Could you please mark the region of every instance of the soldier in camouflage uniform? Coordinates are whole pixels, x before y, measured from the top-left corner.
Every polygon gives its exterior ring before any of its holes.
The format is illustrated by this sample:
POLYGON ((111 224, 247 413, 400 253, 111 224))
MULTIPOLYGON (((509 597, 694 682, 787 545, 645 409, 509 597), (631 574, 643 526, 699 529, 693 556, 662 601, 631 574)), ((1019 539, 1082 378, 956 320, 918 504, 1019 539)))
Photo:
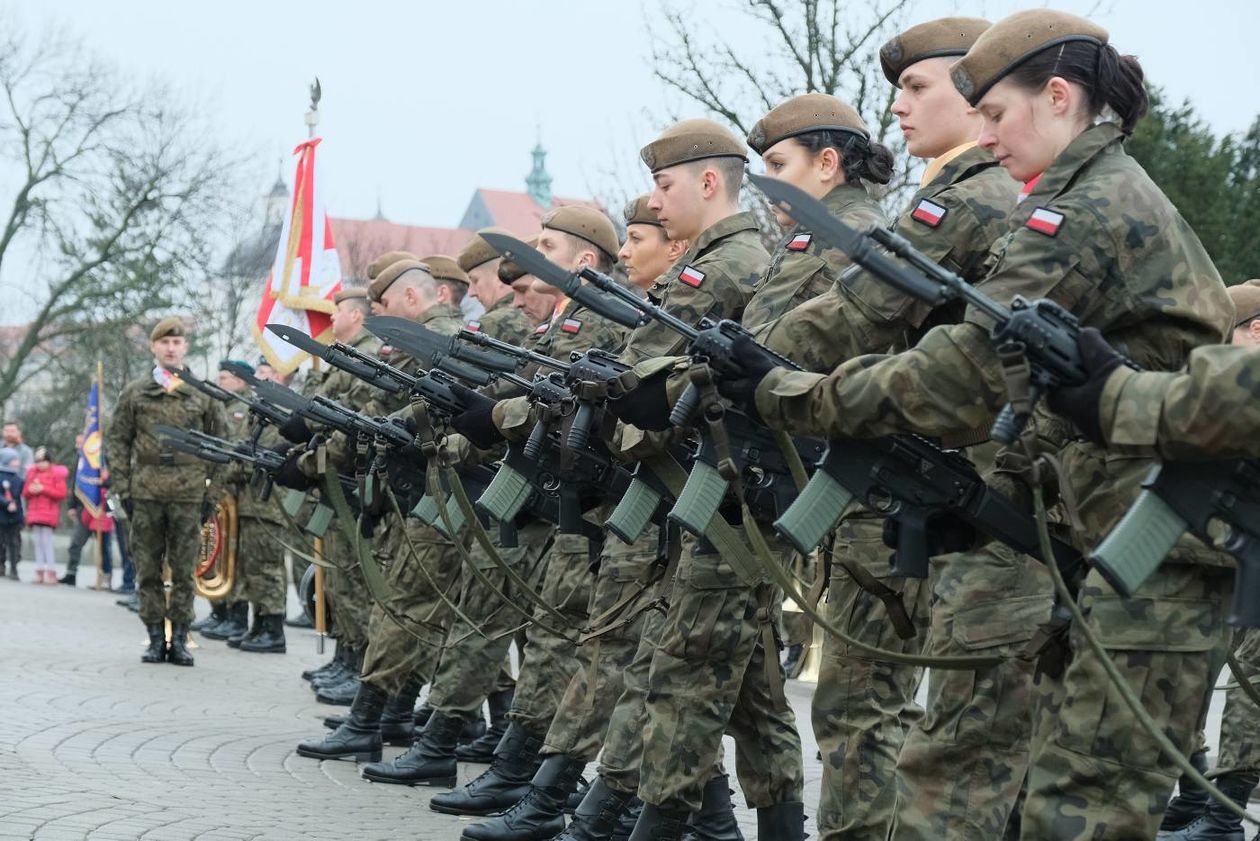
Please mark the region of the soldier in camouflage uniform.
POLYGON ((187 347, 183 322, 178 316, 161 319, 150 333, 150 349, 156 361, 152 373, 125 386, 116 404, 107 437, 112 469, 111 489, 129 515, 131 544, 136 571, 140 606, 139 614, 148 631, 149 645, 141 658, 146 664, 166 661, 192 667, 194 660, 185 644, 193 616, 194 583, 193 570, 199 554, 199 530, 209 498, 212 468, 193 457, 164 450, 153 430, 159 423, 221 436, 225 422, 219 405, 179 381, 170 371, 182 368, 187 347), (163 579, 163 566, 170 568, 172 590, 168 606, 163 579), (165 640, 165 623, 172 622, 170 646, 165 640))
MULTIPOLYGON (((1015 14, 987 30, 951 71, 955 84, 985 119, 979 143, 996 153, 1009 173, 1025 182, 1039 176, 1010 220, 1010 232, 994 245, 991 270, 981 287, 997 299, 1050 296, 1073 311, 1085 323, 1122 338, 1138 364, 1157 369, 1177 368, 1194 346, 1219 342, 1231 325, 1232 307, 1212 263, 1187 224, 1121 145, 1146 107, 1137 61, 1120 58, 1098 26, 1070 15, 1040 10, 1015 14), (1112 118, 1090 125, 1106 107, 1112 118)), ((911 431, 934 436, 960 434, 988 423, 1009 397, 984 316, 969 311, 963 323, 936 327, 906 354, 854 359, 829 375, 771 370, 742 343, 738 355, 752 373, 733 393, 756 383, 755 408, 770 425, 805 434, 864 437, 911 431)), ((1108 702, 1107 676, 1073 628, 1073 658, 1058 685, 1045 673, 1038 678, 1045 697, 1037 712, 1021 838, 1029 839, 1152 837, 1176 776, 1171 765, 1124 707, 1108 702)), ((1220 554, 1187 539, 1132 599, 1122 602, 1096 571, 1089 574, 1078 597, 1084 614, 1161 729, 1185 750, 1205 715, 1207 692, 1226 650, 1221 601, 1231 585, 1220 554)), ((1066 484, 1074 491, 1083 532, 1072 536, 1083 550, 1095 544, 1130 504, 1150 463, 1139 449, 1115 458, 1066 429, 1057 452, 1066 484)), ((979 626, 959 642, 986 642, 985 627, 979 626)), ((1043 438, 1054 431, 1048 423, 1039 425, 1043 438)))
POLYGON ((522 345, 531 335, 535 326, 521 308, 515 307, 511 284, 502 280, 498 271, 504 260, 479 235, 488 232, 508 234, 507 230, 491 227, 478 232, 461 251, 457 258, 460 267, 469 277, 469 296, 478 300, 486 310, 478 319, 468 322, 466 329, 483 332, 492 337, 516 345, 522 345))

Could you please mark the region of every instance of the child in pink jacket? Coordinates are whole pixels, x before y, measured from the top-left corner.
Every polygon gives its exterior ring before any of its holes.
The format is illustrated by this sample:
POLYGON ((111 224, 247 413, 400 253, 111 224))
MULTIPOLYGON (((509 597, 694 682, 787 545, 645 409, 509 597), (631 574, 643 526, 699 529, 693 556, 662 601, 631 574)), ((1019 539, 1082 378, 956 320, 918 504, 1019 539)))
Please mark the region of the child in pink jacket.
POLYGON ((50 463, 45 447, 40 447, 35 452, 35 462, 28 468, 22 493, 26 501, 26 524, 32 530, 35 553, 36 573, 35 583, 57 584, 53 543, 53 533, 59 522, 61 501, 67 496, 67 467, 50 463))

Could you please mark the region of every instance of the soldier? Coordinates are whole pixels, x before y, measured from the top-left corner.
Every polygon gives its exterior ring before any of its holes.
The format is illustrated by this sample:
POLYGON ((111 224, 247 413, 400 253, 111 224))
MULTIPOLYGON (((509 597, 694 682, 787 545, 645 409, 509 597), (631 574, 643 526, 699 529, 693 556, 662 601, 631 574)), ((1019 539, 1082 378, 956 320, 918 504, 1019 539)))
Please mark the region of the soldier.
POLYGON ((502 259, 479 234, 489 232, 507 234, 505 229, 491 227, 478 232, 462 249, 457 258, 459 266, 468 277, 469 296, 475 299, 485 308, 485 312, 477 319, 468 322, 467 329, 484 332, 494 338, 516 345, 522 344, 531 334, 534 326, 541 318, 532 321, 523 310, 514 305, 513 287, 500 281, 499 270, 502 259))
POLYGON ((118 399, 108 433, 112 472, 111 489, 118 497, 131 523, 131 544, 138 577, 140 616, 148 631, 149 644, 141 659, 146 663, 168 662, 189 667, 195 663, 185 644, 193 614, 194 587, 193 568, 199 552, 199 526, 205 519, 212 468, 190 456, 164 451, 153 430, 156 425, 163 424, 221 435, 225 421, 218 406, 200 393, 183 385, 171 371, 182 368, 188 345, 182 319, 172 316, 160 320, 150 332, 150 348, 156 363, 150 375, 127 384, 118 399), (163 579, 163 566, 170 567, 171 592, 168 606, 163 579), (164 622, 171 621, 171 641, 167 647, 164 622))
MULTIPOLYGON (((1212 263, 1189 227, 1122 145, 1148 105, 1140 66, 1109 45, 1106 31, 1083 19, 1047 10, 1016 13, 984 32, 951 71, 956 87, 985 118, 979 140, 1014 178, 1033 184, 1010 220, 1010 233, 995 244, 993 268, 982 286, 1000 301, 1016 294, 1057 299, 1090 326, 1122 335, 1138 363, 1159 368, 1180 364, 1193 346, 1219 342, 1230 328, 1232 307, 1212 263)), ((756 411, 774 427, 807 434, 861 438, 910 431, 932 436, 955 435, 986 425, 1009 396, 984 317, 970 312, 964 322, 928 331, 912 351, 883 358, 859 357, 829 375, 775 370, 745 342, 736 352, 751 374, 728 392, 737 395, 755 384, 756 411)), ((1046 693, 1035 723, 1021 838, 1153 837, 1176 775, 1158 747, 1122 706, 1105 702, 1107 676, 1074 627, 1073 658, 1057 687, 1043 672, 1038 687, 1046 693)), ((1078 602, 1161 729, 1185 750, 1203 717, 1208 688, 1227 650, 1220 601, 1231 585, 1221 555, 1187 541, 1124 606, 1096 570, 1088 573, 1078 602)), ((1092 546, 1129 506, 1150 461, 1137 457, 1111 458, 1070 430, 1061 430, 1056 454, 1085 529, 1074 537, 1082 548, 1092 546)), ((982 627, 961 642, 986 642, 982 627)), ((1043 438, 1055 430, 1039 423, 1043 438)))

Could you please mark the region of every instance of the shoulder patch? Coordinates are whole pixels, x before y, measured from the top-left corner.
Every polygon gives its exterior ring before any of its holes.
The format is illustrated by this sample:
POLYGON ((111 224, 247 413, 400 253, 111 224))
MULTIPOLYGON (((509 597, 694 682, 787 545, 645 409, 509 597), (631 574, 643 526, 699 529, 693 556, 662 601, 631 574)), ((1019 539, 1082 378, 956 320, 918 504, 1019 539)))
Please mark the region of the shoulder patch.
POLYGON ((561 330, 566 333, 573 334, 579 333, 582 327, 583 321, 573 318, 565 318, 561 324, 561 330))
POLYGON ((545 321, 537 326, 534 331, 534 335, 540 335, 546 333, 550 326, 549 322, 545 321))
POLYGON ((473 332, 479 332, 481 328, 481 324, 480 321, 473 320, 466 323, 465 328, 466 329, 473 332))
POLYGON ((245 420, 245 413, 238 411, 233 411, 233 418, 238 421, 245 420))
POLYGON ((912 219, 934 228, 942 222, 947 213, 948 209, 923 198, 911 213, 912 219))
POLYGON ((693 266, 687 264, 679 274, 679 280, 684 283, 694 288, 699 288, 705 280, 705 273, 697 269, 693 266))
POLYGON ((1034 209, 1025 226, 1050 237, 1056 236, 1058 231, 1065 221, 1065 215, 1042 207, 1038 207, 1034 209))
POLYGON ((793 251, 803 251, 807 249, 812 239, 812 235, 809 233, 796 234, 790 239, 786 245, 787 249, 793 251))

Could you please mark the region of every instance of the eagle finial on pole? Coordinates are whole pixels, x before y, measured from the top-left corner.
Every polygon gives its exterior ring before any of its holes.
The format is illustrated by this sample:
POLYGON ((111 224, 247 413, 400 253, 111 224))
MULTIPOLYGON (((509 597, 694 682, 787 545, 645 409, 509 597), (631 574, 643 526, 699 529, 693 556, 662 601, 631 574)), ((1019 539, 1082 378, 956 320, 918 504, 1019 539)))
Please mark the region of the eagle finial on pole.
POLYGON ((318 123, 319 118, 318 105, 322 97, 322 90, 318 77, 316 77, 314 83, 309 87, 310 97, 310 107, 305 116, 305 121, 308 127, 308 132, 310 137, 314 136, 315 128, 318 123))

